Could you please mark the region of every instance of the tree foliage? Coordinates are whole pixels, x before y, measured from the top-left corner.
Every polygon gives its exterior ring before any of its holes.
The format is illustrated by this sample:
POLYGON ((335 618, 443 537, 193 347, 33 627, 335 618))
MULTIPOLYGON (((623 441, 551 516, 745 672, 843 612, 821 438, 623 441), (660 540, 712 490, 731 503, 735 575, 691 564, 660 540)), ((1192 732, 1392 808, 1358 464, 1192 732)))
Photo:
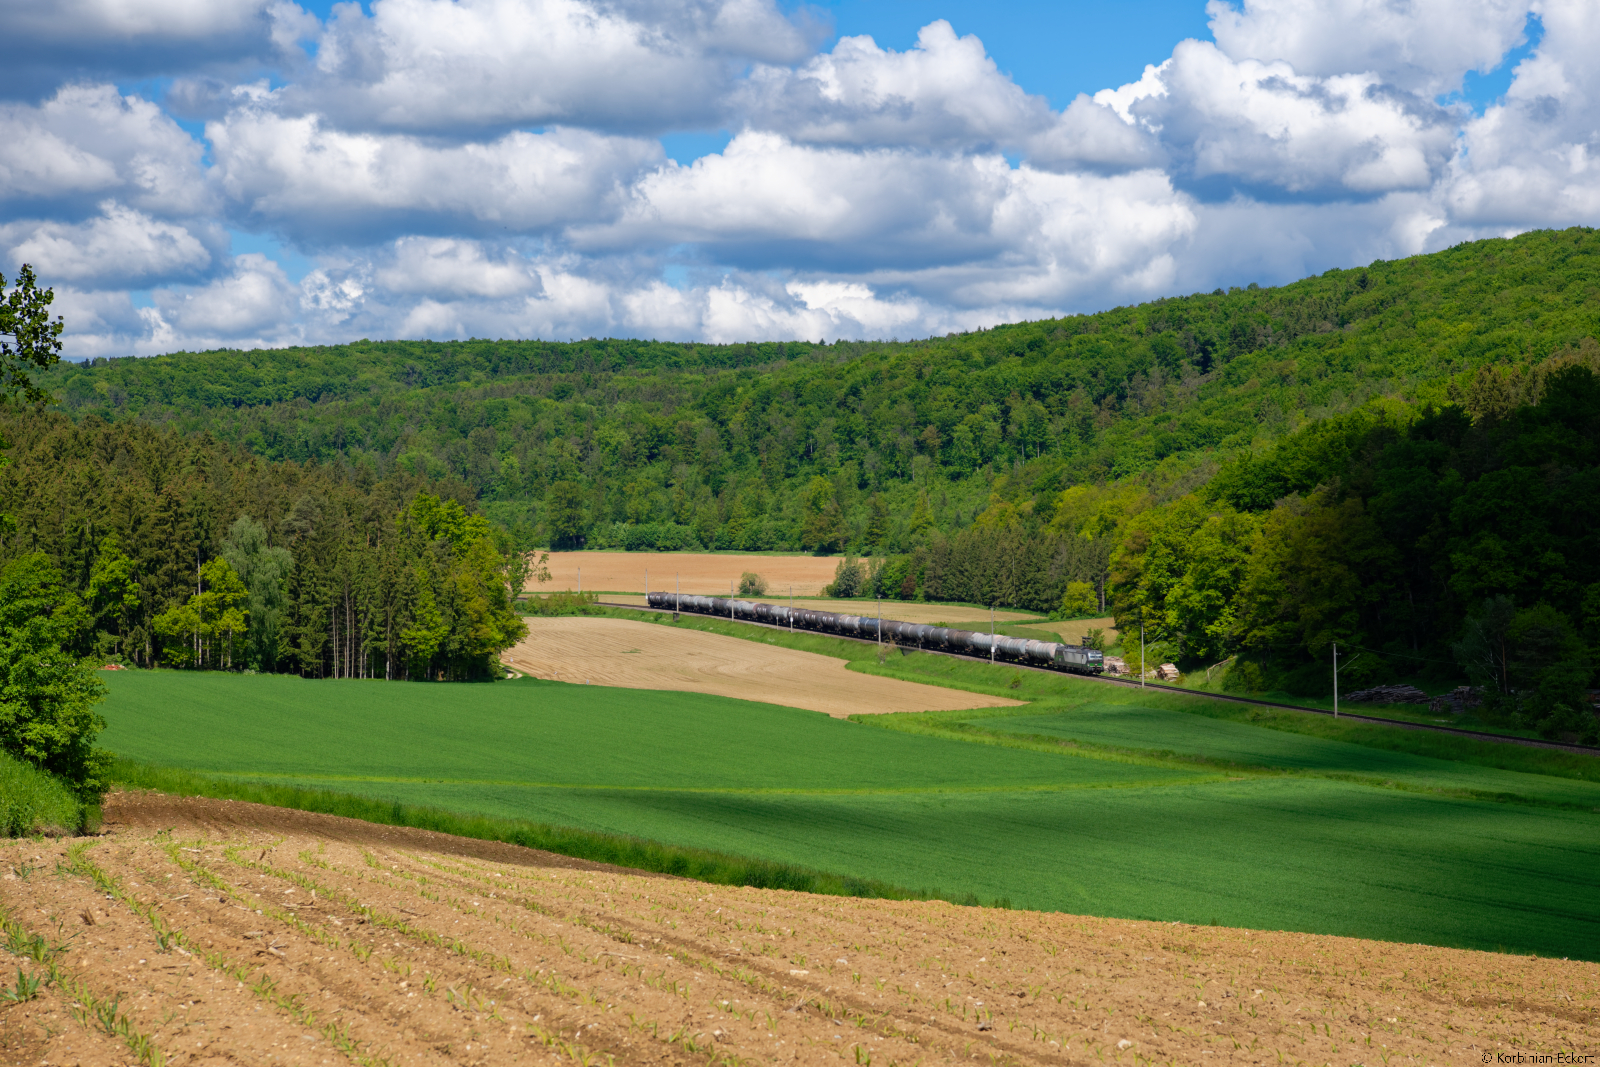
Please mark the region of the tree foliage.
POLYGON ((85 800, 97 801, 105 790, 109 756, 94 748, 94 740, 106 724, 94 708, 105 692, 91 665, 81 660, 75 652, 94 619, 49 557, 38 552, 21 555, 0 566, 0 747, 66 780, 85 800))
POLYGON ((7 291, 5 277, 0 273, 0 402, 16 399, 29 403, 41 403, 50 399, 50 394, 35 381, 39 373, 57 364, 63 345, 59 337, 65 327, 62 318, 50 319, 49 309, 54 297, 53 289, 40 289, 31 266, 23 263, 13 288, 7 291))
POLYGON ((1332 643, 1369 650, 1362 671, 1450 673, 1459 666, 1514 715, 1545 731, 1595 737, 1595 718, 1585 710, 1600 640, 1600 461, 1600 348, 1588 343, 1559 353, 1519 376, 1539 387, 1518 392, 1516 406, 1472 401, 1469 396, 1500 398, 1506 373, 1490 367, 1470 380, 1490 385, 1441 405, 1380 402, 1316 424, 1225 466, 1202 490, 1153 509, 1130 521, 1113 570, 1118 620, 1125 626, 1153 618, 1157 632, 1195 657, 1247 651, 1286 670, 1323 661, 1332 643), (1225 609, 1185 611, 1196 602, 1225 609))
POLYGON ((12 466, 0 471, 0 509, 16 516, 15 530, 0 536, 0 563, 42 552, 87 604, 74 648, 146 664, 289 671, 310 677, 473 678, 495 675, 495 656, 523 634, 507 582, 517 549, 472 508, 472 496, 459 485, 398 472, 382 479, 360 466, 264 462, 209 435, 90 418, 75 423, 59 414, 14 410, 0 415, 0 428, 18 442, 12 466))
POLYGON ((1576 228, 1464 245, 1431 255, 1331 272, 1282 287, 1195 294, 1094 314, 1004 326, 920 341, 710 345, 610 339, 581 341, 361 342, 345 346, 195 353, 58 366, 44 380, 75 416, 152 421, 211 434, 268 459, 367 466, 379 479, 399 474, 458 480, 492 519, 534 525, 552 548, 592 544, 703 548, 911 553, 935 531, 952 538, 988 508, 993 493, 1047 522, 1064 488, 1114 483, 1194 488, 1226 457, 1259 448, 1305 423, 1357 409, 1374 396, 1403 391, 1440 403, 1450 388, 1471 389, 1478 405, 1510 404, 1535 384, 1514 375, 1476 382, 1475 370, 1488 365, 1525 366, 1600 332, 1600 234, 1576 228))

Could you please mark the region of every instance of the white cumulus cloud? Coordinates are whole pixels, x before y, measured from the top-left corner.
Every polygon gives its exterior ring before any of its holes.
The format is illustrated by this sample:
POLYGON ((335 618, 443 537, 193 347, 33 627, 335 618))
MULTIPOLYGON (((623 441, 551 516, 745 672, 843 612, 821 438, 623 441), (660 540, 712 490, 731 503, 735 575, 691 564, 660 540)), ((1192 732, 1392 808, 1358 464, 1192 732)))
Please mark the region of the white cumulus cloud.
POLYGON ((1208 6, 1213 40, 1184 40, 1131 83, 1080 96, 1056 111, 974 36, 931 20, 904 51, 848 35, 823 51, 805 9, 773 0, 375 0, 317 19, 287 0, 64 0, 62 5, 0 9, 0 30, 22 59, 0 74, 0 264, 33 263, 57 289, 73 355, 384 336, 575 337, 612 334, 707 340, 912 336, 1256 281, 1263 284, 1529 227, 1600 223, 1600 10, 1592 0, 1214 0, 1208 6), (1537 30, 1502 100, 1454 103, 1468 73, 1495 70, 1537 30), (658 134, 733 130, 726 147, 683 166, 666 158, 658 134), (229 229, 283 242, 300 282, 262 255, 228 256, 229 229), (172 81, 163 97, 113 87, 142 72, 172 81), (134 307, 131 290, 154 290, 154 306, 134 307), (201 137, 171 115, 207 120, 201 137))
POLYGON ((1327 77, 1348 74, 1373 74, 1383 83, 1411 92, 1434 95, 1457 90, 1468 71, 1487 71, 1497 66, 1506 52, 1521 42, 1531 4, 1526 0, 1243 0, 1238 6, 1225 0, 1209 0, 1210 27, 1220 50, 1235 61, 1284 62, 1304 76, 1327 77))
POLYGON ((902 53, 880 48, 870 36, 843 37, 833 50, 797 68, 764 66, 753 72, 741 102, 751 125, 803 142, 858 146, 909 145, 942 148, 1016 146, 1053 124, 1047 102, 1040 96, 1030 96, 999 70, 977 36, 958 37, 948 21, 939 20, 921 28, 915 47, 902 53))
POLYGON ((1559 227, 1600 222, 1600 69, 1593 58, 1600 53, 1600 8, 1586 0, 1549 0, 1541 6, 1546 33, 1537 50, 1519 65, 1505 99, 1466 125, 1461 147, 1444 198, 1457 225, 1514 231, 1535 226, 1559 227))
POLYGON ((658 142, 562 128, 539 134, 516 131, 487 142, 442 145, 411 135, 341 131, 316 116, 286 117, 264 108, 246 107, 207 127, 216 161, 212 176, 246 221, 292 235, 307 244, 366 243, 409 232, 531 232, 609 214, 620 184, 663 155, 658 142))
POLYGON ((96 283, 111 287, 146 288, 152 284, 197 274, 211 265, 213 257, 207 245, 181 225, 163 221, 113 201, 106 201, 99 216, 77 225, 53 220, 35 222, 21 221, 0 225, 0 247, 8 247, 13 266, 29 262, 42 277, 75 284, 96 283))
POLYGON ((235 258, 228 273, 202 286, 158 290, 155 302, 162 320, 175 334, 207 347, 240 340, 273 341, 294 333, 291 323, 298 293, 279 265, 260 254, 248 253, 235 258))
POLYGON ((1450 113, 1430 101, 1385 84, 1373 73, 1355 73, 1316 77, 1297 73, 1289 63, 1231 59, 1210 42, 1184 41, 1165 64, 1149 69, 1139 83, 1099 94, 1098 100, 1154 133, 1190 177, 1246 186, 1271 186, 1293 193, 1365 195, 1430 186, 1452 155, 1457 129, 1450 113))
POLYGON ((170 217, 214 213, 220 206, 208 185, 200 163, 205 150, 154 103, 135 96, 123 96, 111 85, 65 85, 40 104, 0 103, 0 205, 27 201, 32 211, 51 203, 68 210, 82 209, 110 195, 134 207, 170 217))
POLYGON ((340 5, 319 43, 315 72, 285 93, 287 105, 326 114, 350 127, 421 131, 458 136, 464 131, 550 124, 581 125, 636 131, 715 121, 742 65, 753 60, 790 62, 808 52, 804 31, 768 0, 685 0, 656 4, 616 4, 569 0, 375 0, 368 15, 355 5, 340 5))

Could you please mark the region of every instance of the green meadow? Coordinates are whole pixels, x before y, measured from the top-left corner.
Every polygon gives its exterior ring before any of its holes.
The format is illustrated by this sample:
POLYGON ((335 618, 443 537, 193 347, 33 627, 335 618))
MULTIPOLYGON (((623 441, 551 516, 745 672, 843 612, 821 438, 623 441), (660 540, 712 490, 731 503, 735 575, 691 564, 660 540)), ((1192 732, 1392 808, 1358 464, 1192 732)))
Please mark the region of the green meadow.
MULTIPOLYGON (((170 787, 296 803, 295 797, 347 796, 367 817, 410 822, 429 811, 481 818, 464 832, 502 834, 495 827, 536 824, 839 875, 849 881, 1027 908, 1347 935, 1600 960, 1600 761, 1221 704, 919 654, 890 654, 880 664, 871 648, 797 634, 794 644, 853 657, 855 669, 1027 699, 1026 708, 833 719, 794 709, 702 695, 589 687, 529 680, 476 684, 413 684, 165 672, 127 672, 108 676, 106 747, 145 768, 130 778, 160 785, 154 766, 184 769, 170 787)), ((789 643, 785 636, 700 619, 679 624, 789 643)))

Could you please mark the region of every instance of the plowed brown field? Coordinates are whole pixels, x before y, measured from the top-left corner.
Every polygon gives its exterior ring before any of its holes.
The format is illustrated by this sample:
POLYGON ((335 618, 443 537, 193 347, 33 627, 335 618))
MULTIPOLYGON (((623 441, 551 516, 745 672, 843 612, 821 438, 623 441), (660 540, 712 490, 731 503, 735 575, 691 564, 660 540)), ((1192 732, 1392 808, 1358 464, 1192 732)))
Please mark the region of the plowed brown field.
MULTIPOLYGON (((246 804, 125 794, 110 799, 106 837, 85 841, 5 843, 0 891, 13 943, 32 934, 66 948, 53 959, 59 980, 33 1000, 0 1008, 0 1056, 10 1063, 104 1066, 129 1063, 204 1064, 330 1064, 1093 1063, 1276 1064, 1556 1062, 1490 1059, 1495 1054, 1594 1053, 1597 965, 1325 937, 728 888, 616 870, 534 851, 246 804)), ((24 973, 43 973, 45 965, 24 958, 24 973)))
POLYGON ((843 660, 728 636, 622 619, 557 617, 525 619, 530 634, 501 657, 502 661, 527 674, 544 679, 632 688, 706 693, 817 711, 837 717, 860 714, 1018 706, 1018 701, 848 671, 843 660))
POLYGON ((582 551, 551 553, 549 563, 552 580, 542 586, 530 584, 530 592, 577 590, 580 570, 583 590, 644 593, 648 568, 650 590, 672 590, 681 582, 681 592, 705 595, 726 595, 746 570, 764 576, 773 592, 793 587, 795 595, 816 596, 833 580, 839 557, 740 555, 696 553, 582 551))

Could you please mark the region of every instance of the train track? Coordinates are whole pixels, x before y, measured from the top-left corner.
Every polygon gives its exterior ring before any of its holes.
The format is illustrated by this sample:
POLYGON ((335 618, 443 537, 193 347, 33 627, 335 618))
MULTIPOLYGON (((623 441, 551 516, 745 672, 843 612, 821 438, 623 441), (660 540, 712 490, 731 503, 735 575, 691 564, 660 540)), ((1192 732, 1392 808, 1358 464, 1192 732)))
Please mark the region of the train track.
MULTIPOLYGON (((1494 734, 1439 725, 1418 723, 1340 711, 1338 718, 1406 729, 1446 734, 1488 742, 1571 752, 1600 757, 1600 748, 1595 747, 1494 734)), ((1167 685, 1104 676, 1072 674, 1072 677, 1108 685, 1149 689, 1232 703, 1270 708, 1326 717, 1335 717, 1331 711, 1245 697, 1203 692, 1167 685)), ((601 606, 661 614, 676 614, 668 609, 601 601, 596 601, 601 606)), ((744 619, 727 619, 741 625, 790 632, 788 627, 744 619)), ((1007 661, 1005 666, 1055 675, 1063 673, 1041 667, 1007 661)), ((826 633, 816 635, 865 644, 876 644, 874 639, 826 633)), ((971 660, 976 657, 940 650, 918 649, 926 654, 971 660)), ((700 613, 683 612, 695 618, 721 618, 700 613)), ((810 633, 814 631, 805 630, 793 632, 810 633)))

